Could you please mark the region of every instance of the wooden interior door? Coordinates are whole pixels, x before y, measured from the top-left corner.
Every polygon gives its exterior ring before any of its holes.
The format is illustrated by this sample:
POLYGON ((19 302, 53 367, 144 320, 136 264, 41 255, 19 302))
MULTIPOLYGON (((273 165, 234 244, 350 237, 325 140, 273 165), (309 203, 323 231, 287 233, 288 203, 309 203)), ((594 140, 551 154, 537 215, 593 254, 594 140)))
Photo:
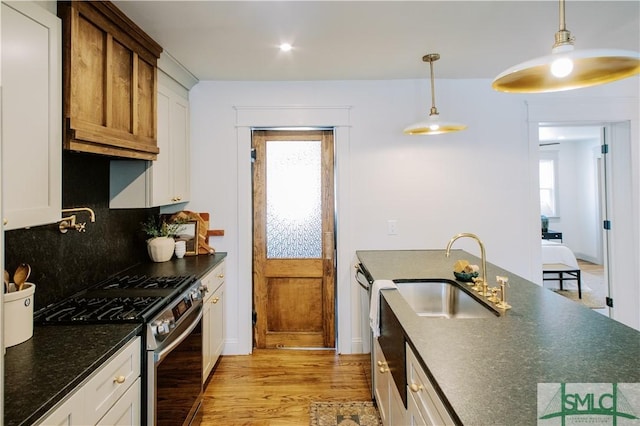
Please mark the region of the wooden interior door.
POLYGON ((252 140, 255 157, 253 168, 253 294, 254 316, 254 347, 259 348, 292 347, 335 347, 335 276, 334 161, 333 132, 324 130, 297 131, 254 131, 252 140))

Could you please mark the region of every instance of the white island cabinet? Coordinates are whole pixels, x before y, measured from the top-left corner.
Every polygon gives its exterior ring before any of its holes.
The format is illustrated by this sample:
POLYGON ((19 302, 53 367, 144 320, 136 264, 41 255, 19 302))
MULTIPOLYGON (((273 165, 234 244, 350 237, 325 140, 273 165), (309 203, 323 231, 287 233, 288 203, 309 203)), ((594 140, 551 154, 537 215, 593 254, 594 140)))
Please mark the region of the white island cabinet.
POLYGON ((2 2, 1 27, 2 106, 1 110, 2 134, 2 176, 3 216, 4 230, 10 230, 58 222, 61 217, 62 130, 61 115, 62 98, 61 91, 61 23, 59 18, 35 2, 2 2))
POLYGON ((377 405, 382 422, 384 426, 405 425, 406 411, 404 405, 391 373, 383 352, 379 344, 377 338, 374 341, 374 352, 373 356, 374 368, 374 392, 377 405))
POLYGON ((417 359, 410 346, 406 343, 406 353, 407 391, 407 404, 408 424, 412 426, 416 425, 439 426, 444 426, 455 425, 444 405, 417 359))
POLYGON ((208 290, 204 298, 203 318, 202 322, 203 332, 203 383, 206 381, 222 352, 224 344, 224 316, 225 264, 224 260, 201 279, 202 283, 208 290))
POLYGON ((71 393, 68 397, 46 414, 36 425, 70 425, 140 425, 141 401, 141 382, 140 378, 141 364, 141 338, 137 337, 121 349, 71 393))

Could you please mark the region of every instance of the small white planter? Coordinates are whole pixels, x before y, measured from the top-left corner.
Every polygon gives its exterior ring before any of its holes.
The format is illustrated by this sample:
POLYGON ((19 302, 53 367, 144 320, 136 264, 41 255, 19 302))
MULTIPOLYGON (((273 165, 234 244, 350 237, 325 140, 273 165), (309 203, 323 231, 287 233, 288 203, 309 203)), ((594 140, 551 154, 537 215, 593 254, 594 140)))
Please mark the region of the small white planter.
POLYGON ((167 237, 158 237, 147 240, 148 253, 152 261, 157 262, 164 262, 170 260, 173 255, 175 246, 175 242, 173 238, 167 237))
MULTIPOLYGON (((24 342, 32 337, 33 333, 33 311, 35 284, 26 282, 22 291, 16 291, 4 294, 4 316, 3 320, 4 340, 5 347, 9 347, 17 345, 24 342)), ((11 288, 15 288, 12 282, 11 288)))

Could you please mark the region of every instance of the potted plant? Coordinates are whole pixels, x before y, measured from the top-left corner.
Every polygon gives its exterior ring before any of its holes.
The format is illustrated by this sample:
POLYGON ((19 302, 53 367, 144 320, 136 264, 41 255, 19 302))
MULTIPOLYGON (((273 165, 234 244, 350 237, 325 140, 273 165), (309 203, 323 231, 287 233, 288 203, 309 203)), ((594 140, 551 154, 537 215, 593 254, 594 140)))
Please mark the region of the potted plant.
POLYGON ((147 244, 148 253, 152 261, 157 262, 164 262, 170 260, 174 252, 175 242, 173 238, 184 223, 178 220, 172 222, 168 222, 160 216, 156 217, 151 216, 146 221, 142 223, 142 229, 148 237, 147 244))

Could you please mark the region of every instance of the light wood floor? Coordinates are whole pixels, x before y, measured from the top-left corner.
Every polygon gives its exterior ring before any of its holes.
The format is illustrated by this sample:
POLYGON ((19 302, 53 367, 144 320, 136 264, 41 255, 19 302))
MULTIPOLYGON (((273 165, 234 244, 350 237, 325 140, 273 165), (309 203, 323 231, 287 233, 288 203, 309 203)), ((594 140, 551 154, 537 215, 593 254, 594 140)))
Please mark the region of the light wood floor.
POLYGON ((254 354, 245 356, 223 356, 219 362, 205 389, 202 408, 204 425, 309 425, 309 403, 316 401, 371 401, 370 392, 365 369, 370 369, 369 355, 338 355, 333 351, 288 350, 272 349, 254 350, 254 354))

